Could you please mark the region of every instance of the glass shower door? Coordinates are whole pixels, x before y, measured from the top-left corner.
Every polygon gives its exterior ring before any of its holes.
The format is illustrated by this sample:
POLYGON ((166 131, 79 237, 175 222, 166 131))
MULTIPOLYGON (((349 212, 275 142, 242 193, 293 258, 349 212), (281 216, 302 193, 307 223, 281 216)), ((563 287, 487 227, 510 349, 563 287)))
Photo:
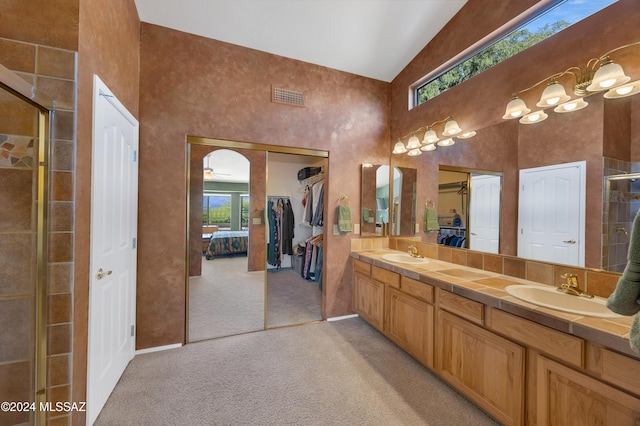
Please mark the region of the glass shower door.
POLYGON ((38 404, 35 394, 46 385, 45 363, 46 355, 46 318, 44 318, 46 294, 44 273, 46 238, 45 220, 46 216, 46 161, 43 143, 48 123, 47 115, 39 107, 7 90, 5 86, 0 84, 0 257, 1 261, 0 278, 0 401, 15 402, 14 406, 0 412, 0 425, 35 424, 39 415, 32 408, 20 410, 17 402, 38 404))

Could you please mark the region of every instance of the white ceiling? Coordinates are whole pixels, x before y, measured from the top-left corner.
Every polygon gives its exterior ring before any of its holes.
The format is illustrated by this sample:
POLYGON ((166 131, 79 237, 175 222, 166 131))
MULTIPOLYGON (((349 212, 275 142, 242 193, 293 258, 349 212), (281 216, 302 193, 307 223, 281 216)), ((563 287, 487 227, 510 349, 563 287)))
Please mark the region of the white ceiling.
POLYGON ((141 21, 158 25, 294 59, 388 82, 392 81, 400 72, 465 4, 467 0, 135 0, 141 21))

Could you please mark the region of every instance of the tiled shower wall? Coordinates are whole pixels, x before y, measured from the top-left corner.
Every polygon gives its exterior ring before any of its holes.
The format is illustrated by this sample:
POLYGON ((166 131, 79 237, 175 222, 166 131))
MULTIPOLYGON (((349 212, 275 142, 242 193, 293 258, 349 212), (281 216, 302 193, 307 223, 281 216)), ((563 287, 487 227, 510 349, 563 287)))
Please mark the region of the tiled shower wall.
MULTIPOLYGON (((629 241, 633 220, 640 207, 640 180, 615 180, 609 181, 605 180, 603 187, 603 201, 602 268, 611 271, 622 272, 626 266, 629 241)), ((633 173, 640 172, 640 163, 631 163, 626 161, 604 158, 604 176, 626 173, 633 173)))
MULTIPOLYGON (((55 101, 55 115, 50 150, 48 226, 49 234, 47 292, 47 335, 48 339, 47 356, 47 401, 71 401, 72 343, 72 321, 74 209, 76 56, 76 52, 7 39, 0 38, 0 63, 36 87, 38 91, 55 101)), ((16 400, 15 390, 25 385, 19 382, 24 376, 15 375, 8 371, 9 366, 0 360, 0 395, 7 400, 16 400)), ((5 159, 0 159, 0 167, 11 167, 10 156, 19 157, 28 149, 27 139, 14 138, 17 143, 3 146, 12 152, 2 151, 5 159)), ((3 327, 2 333, 14 333, 8 337, 18 345, 30 337, 18 328, 3 327)), ((47 417, 50 425, 70 425, 70 417, 65 413, 52 413, 47 417)), ((6 260, 15 258, 15 246, 0 243, 0 257, 6 260)), ((11 284, 3 279, 0 283, 1 287, 11 284)), ((16 198, 22 193, 16 188, 16 198)), ((4 353, 7 348, 1 348, 0 353, 4 353)), ((30 341, 28 345, 34 345, 35 341, 30 341)), ((15 165, 20 163, 13 160, 15 165)))

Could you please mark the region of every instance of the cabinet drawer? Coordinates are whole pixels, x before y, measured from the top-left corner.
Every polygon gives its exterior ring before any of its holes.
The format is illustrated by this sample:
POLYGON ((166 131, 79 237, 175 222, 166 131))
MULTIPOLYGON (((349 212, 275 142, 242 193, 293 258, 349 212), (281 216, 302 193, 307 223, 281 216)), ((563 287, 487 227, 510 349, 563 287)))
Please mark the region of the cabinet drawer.
POLYGON ((444 290, 439 289, 439 307, 477 324, 483 325, 484 321, 484 306, 483 304, 449 292, 444 290))
POLYGON ((538 355, 537 360, 537 424, 541 426, 548 425, 637 425, 640 417, 640 400, 628 394, 568 367, 538 355))
POLYGON ((602 379, 614 384, 635 394, 640 396, 640 361, 625 356, 605 349, 603 349, 601 361, 602 363, 602 379))
POLYGON ((429 303, 433 303, 434 299, 434 288, 430 285, 421 282, 407 277, 402 275, 401 280, 401 285, 400 287, 402 291, 416 298, 424 301, 429 303))
POLYGON ((400 288, 400 278, 399 274, 392 272, 376 266, 372 266, 371 276, 377 280, 382 282, 395 288, 400 288))
POLYGON ((578 367, 584 367, 584 341, 580 338, 563 333, 521 318, 496 309, 492 309, 491 314, 491 321, 490 328, 495 331, 511 339, 535 348, 550 355, 578 367))
POLYGON ((357 259, 353 259, 353 265, 354 271, 362 273, 368 276, 371 275, 371 265, 367 263, 357 259))

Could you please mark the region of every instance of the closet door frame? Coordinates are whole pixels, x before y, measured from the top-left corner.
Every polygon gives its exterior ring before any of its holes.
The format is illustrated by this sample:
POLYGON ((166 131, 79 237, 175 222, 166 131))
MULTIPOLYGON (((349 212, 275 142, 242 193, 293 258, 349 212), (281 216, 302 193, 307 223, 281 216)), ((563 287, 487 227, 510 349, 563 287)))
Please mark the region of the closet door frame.
MULTIPOLYGON (((278 146, 256 143, 227 140, 192 136, 187 136, 186 145, 186 166, 187 170, 186 177, 186 224, 185 283, 185 343, 188 343, 189 329, 189 285, 190 247, 193 242, 190 239, 191 201, 190 196, 191 168, 190 153, 192 145, 203 145, 218 148, 224 148, 262 151, 266 153, 280 153, 310 156, 328 159, 329 155, 328 151, 289 147, 278 146)), ((264 264, 265 298, 265 330, 266 328, 266 305, 267 301, 266 288, 267 261, 265 256, 263 260, 264 264)), ((265 205, 258 209, 264 211, 266 207, 266 196, 264 201, 265 205)), ((328 168, 328 161, 325 160, 325 173, 328 168)), ((326 287, 323 281, 322 288, 323 294, 326 287)), ((264 185, 266 193, 267 182, 265 178, 264 185)), ((267 221, 263 214, 263 225, 267 221)), ((250 218, 249 228, 252 226, 252 219, 250 218)), ((201 240, 196 242, 201 245, 201 240)), ((322 302, 324 306, 324 296, 322 302)))

